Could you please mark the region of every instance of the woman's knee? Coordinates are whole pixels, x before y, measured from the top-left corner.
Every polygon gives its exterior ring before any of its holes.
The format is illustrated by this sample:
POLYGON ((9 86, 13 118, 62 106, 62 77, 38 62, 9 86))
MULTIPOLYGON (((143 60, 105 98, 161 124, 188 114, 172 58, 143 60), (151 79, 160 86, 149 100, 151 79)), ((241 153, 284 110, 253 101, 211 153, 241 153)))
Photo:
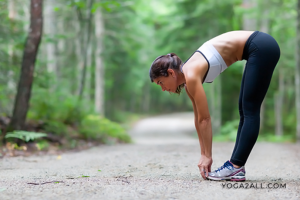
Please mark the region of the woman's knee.
POLYGON ((246 119, 250 119, 254 121, 256 120, 260 120, 260 112, 258 111, 259 112, 255 111, 257 112, 253 111, 244 111, 243 117, 246 119))

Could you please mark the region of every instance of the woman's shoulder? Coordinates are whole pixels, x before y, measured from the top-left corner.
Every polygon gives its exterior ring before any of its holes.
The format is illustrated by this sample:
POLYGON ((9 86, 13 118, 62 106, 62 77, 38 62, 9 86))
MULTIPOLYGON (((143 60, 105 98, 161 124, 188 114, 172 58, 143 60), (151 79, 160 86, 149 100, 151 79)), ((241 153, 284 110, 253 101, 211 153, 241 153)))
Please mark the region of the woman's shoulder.
POLYGON ((200 53, 196 51, 187 62, 183 65, 182 70, 185 76, 186 80, 195 79, 199 79, 199 77, 202 79, 208 68, 208 64, 206 60, 201 53, 200 53))

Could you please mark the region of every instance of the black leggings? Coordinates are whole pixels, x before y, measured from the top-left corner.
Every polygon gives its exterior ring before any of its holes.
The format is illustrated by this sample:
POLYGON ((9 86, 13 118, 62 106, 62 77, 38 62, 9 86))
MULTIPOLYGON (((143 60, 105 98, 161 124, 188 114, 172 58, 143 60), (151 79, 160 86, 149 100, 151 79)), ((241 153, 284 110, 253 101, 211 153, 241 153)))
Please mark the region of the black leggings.
POLYGON ((265 33, 255 31, 249 38, 246 43, 244 48, 243 57, 247 61, 242 80, 239 101, 239 105, 240 121, 237 134, 236 143, 230 161, 234 164, 240 166, 245 165, 249 155, 258 137, 260 124, 260 108, 269 86, 274 69, 280 57, 280 49, 277 43, 273 37, 265 33))

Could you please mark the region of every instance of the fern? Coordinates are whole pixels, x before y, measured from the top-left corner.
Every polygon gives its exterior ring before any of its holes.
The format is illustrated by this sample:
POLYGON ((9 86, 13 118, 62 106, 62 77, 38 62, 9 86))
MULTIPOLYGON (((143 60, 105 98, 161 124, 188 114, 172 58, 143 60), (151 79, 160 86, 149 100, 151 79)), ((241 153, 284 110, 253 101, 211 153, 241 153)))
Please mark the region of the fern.
POLYGON ((12 131, 14 132, 10 132, 6 134, 5 138, 17 138, 22 140, 26 142, 29 142, 30 140, 34 140, 45 137, 48 135, 44 133, 31 132, 23 131, 12 131))

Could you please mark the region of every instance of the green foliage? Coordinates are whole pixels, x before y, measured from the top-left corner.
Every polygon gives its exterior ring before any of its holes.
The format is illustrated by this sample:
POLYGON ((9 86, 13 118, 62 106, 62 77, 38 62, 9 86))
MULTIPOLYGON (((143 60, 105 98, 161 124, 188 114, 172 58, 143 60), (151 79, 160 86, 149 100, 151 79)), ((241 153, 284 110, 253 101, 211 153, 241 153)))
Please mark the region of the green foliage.
POLYGON ((67 145, 66 143, 67 148, 73 149, 77 147, 79 142, 77 141, 79 140, 73 139, 69 139, 67 145))
POLYGON ((263 142, 267 142, 282 143, 282 142, 287 143, 295 142, 296 141, 296 137, 293 135, 288 135, 278 136, 273 134, 275 133, 267 133, 269 134, 259 135, 258 140, 258 141, 263 142))
MULTIPOLYGON (((239 120, 233 120, 235 121, 230 121, 224 124, 221 129, 221 133, 213 136, 213 140, 219 142, 227 142, 229 141, 234 142, 236 139, 239 122, 239 120)), ((258 137, 257 141, 264 142, 295 142, 296 140, 295 135, 289 134, 281 136, 277 136, 273 134, 275 133, 260 133, 258 137)))
POLYGON ((1 7, 0 16, 1 20, 0 25, 0 44, 1 42, 0 51, 0 110, 0 114, 5 113, 6 115, 10 115, 13 105, 14 100, 14 96, 16 92, 15 87, 15 82, 19 76, 20 64, 22 54, 25 40, 26 34, 23 29, 23 21, 9 18, 8 15, 8 1, 0 1, 0 9, 1 7))
POLYGON ((62 90, 58 90, 55 92, 53 92, 49 89, 38 88, 34 88, 33 93, 31 100, 31 105, 30 109, 28 113, 28 119, 37 120, 41 120, 45 121, 49 123, 48 128, 52 129, 61 128, 59 132, 63 131, 64 127, 63 127, 62 123, 71 124, 80 122, 83 117, 92 112, 91 106, 85 102, 78 102, 77 97, 73 95, 62 90))
MULTIPOLYGON (((114 9, 118 8, 122 5, 117 1, 113 0, 105 0, 107 1, 94 2, 91 10, 93 14, 98 8, 103 8, 107 11, 109 12, 113 10, 114 9)), ((68 6, 71 7, 78 9, 83 9, 87 7, 87 1, 83 0, 73 0, 68 2, 68 6)), ((59 11, 59 8, 57 7, 56 6, 55 11, 59 11)))
MULTIPOLYGON (((104 140, 110 134, 116 137, 113 133, 123 131, 108 127, 115 127, 113 123, 105 124, 102 119, 89 119, 89 116, 94 116, 95 62, 95 48, 103 48, 102 56, 105 75, 103 79, 104 83, 105 115, 108 119, 123 123, 144 115, 170 112, 191 111, 193 106, 186 94, 180 96, 163 93, 157 85, 150 83, 148 75, 150 65, 157 56, 173 52, 177 54, 184 62, 204 42, 224 32, 242 29, 244 16, 248 16, 257 23, 256 29, 261 30, 264 20, 268 20, 268 32, 278 41, 281 48, 281 59, 274 73, 270 87, 264 102, 265 111, 264 116, 263 133, 273 134, 275 125, 274 96, 278 91, 279 66, 285 78, 284 104, 282 110, 284 132, 288 135, 294 135, 296 122, 294 75, 295 66, 296 6, 296 1, 279 0, 254 1, 257 5, 252 7, 244 4, 242 0, 205 0, 201 1, 185 0, 176 1, 170 0, 137 1, 107 0, 103 1, 95 0, 90 8, 87 0, 59 0, 55 6, 55 13, 54 22, 57 26, 54 34, 44 34, 34 72, 34 82, 30 104, 30 109, 27 116, 29 120, 42 121, 46 123, 45 130, 59 135, 67 134, 67 125, 78 126, 85 131, 85 138, 97 138, 104 140), (83 63, 83 55, 77 56, 81 48, 80 34, 86 31, 84 26, 80 26, 77 10, 81 12, 84 23, 90 10, 94 16, 96 10, 101 11, 105 27, 102 47, 95 47, 95 25, 93 20, 91 32, 92 38, 90 67, 88 73, 90 77, 87 82, 83 101, 78 102, 77 93, 79 83, 80 71, 78 63, 83 63), (47 44, 55 45, 55 59, 49 62, 47 44), (57 62, 57 71, 53 73, 47 73, 46 65, 52 62, 57 62), (85 123, 94 126, 95 130, 88 127, 85 123), (102 122, 106 128, 100 129, 102 122), (131 118, 131 113, 138 113, 131 118)), ((8 18, 8 1, 0 1, 0 15, 1 19, 0 26, 0 105, 0 115, 5 116, 11 116, 19 75, 23 50, 29 22, 29 1, 19 1, 15 4, 16 14, 15 20, 8 18)), ((231 66, 219 77, 222 93, 218 94, 214 91, 207 95, 209 104, 214 101, 211 96, 222 97, 222 131, 214 139, 233 141, 237 132, 238 106, 238 100, 244 62, 240 62, 231 66)), ((76 140, 70 140, 71 146, 77 146, 76 140)), ((211 88, 204 84, 206 91, 211 88)))
POLYGON ((37 139, 39 139, 47 136, 47 134, 43 133, 32 132, 22 131, 12 131, 14 132, 10 132, 6 134, 5 138, 15 138, 20 139, 26 142, 33 141, 37 139))
POLYGON ((42 141, 38 141, 36 144, 37 148, 40 150, 44 150, 48 149, 49 146, 49 142, 45 140, 40 140, 42 141))
POLYGON ((95 11, 96 13, 97 8, 98 10, 100 6, 101 9, 101 7, 105 9, 106 11, 111 12, 113 8, 114 9, 118 8, 122 5, 117 1, 107 1, 101 2, 103 1, 95 3, 94 2, 92 9, 93 14, 95 11))
POLYGON ((235 120, 227 122, 222 126, 221 131, 221 133, 213 136, 213 140, 216 141, 235 141, 237 133, 239 122, 239 120, 235 120))
POLYGON ((58 121, 47 121, 43 127, 44 130, 49 133, 53 133, 57 135, 62 135, 66 134, 68 130, 67 129, 67 125, 62 122, 58 121))
POLYGON ((85 138, 90 139, 95 139, 105 141, 108 136, 111 137, 119 139, 121 141, 126 142, 130 142, 131 140, 129 136, 122 127, 118 124, 98 115, 89 115, 84 118, 80 124, 79 129, 80 132, 85 138))

